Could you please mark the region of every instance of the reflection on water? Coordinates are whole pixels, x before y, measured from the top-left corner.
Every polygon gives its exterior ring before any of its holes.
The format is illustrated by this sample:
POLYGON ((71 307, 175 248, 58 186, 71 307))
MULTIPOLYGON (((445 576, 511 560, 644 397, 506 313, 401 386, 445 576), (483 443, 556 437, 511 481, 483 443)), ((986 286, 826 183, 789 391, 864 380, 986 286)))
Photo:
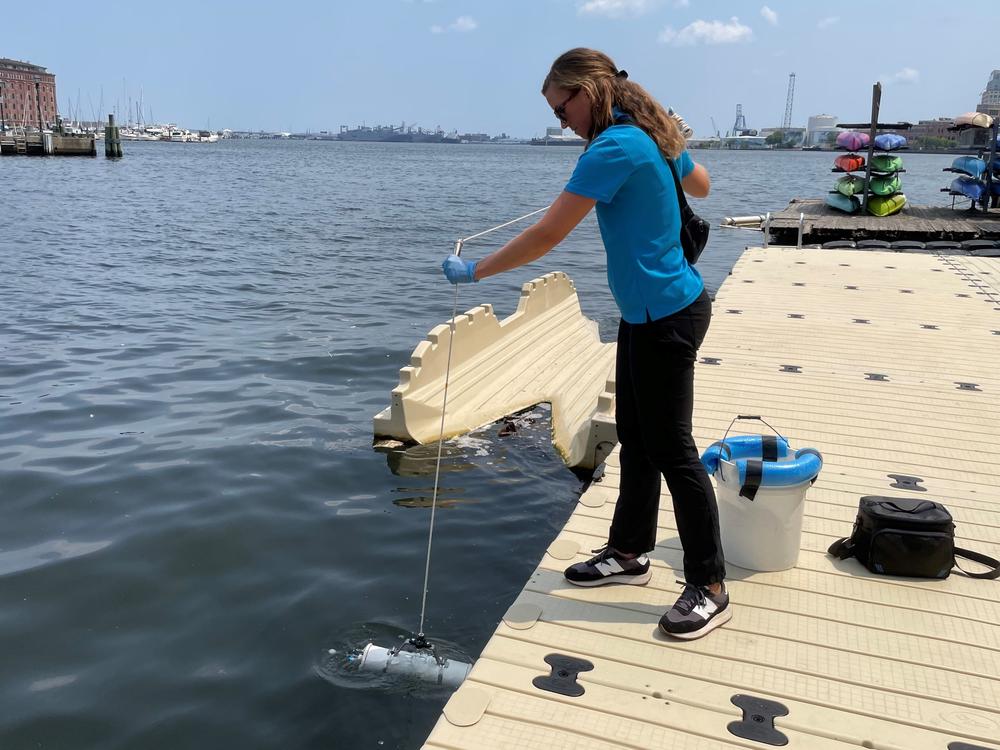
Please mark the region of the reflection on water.
POLYGON ((111 543, 110 541, 89 542, 73 542, 63 539, 59 539, 41 543, 27 548, 0 552, 0 576, 22 572, 38 567, 90 554, 107 548, 111 543))
POLYGON ((434 476, 440 446, 441 458, 441 473, 467 471, 474 464, 466 458, 470 455, 487 455, 488 443, 484 440, 465 437, 454 440, 447 440, 441 446, 436 442, 424 445, 418 444, 400 448, 375 449, 385 454, 388 468, 395 476, 434 476))

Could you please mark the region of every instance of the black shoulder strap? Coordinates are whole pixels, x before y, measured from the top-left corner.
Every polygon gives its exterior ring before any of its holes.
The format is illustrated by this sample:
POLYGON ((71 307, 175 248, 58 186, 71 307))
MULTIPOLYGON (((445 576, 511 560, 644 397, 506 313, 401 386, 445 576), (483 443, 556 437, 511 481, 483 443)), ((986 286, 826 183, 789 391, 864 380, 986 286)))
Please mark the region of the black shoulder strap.
POLYGON ((672 159, 661 153, 671 171, 674 181, 680 209, 680 214, 683 221, 690 210, 675 166, 672 159))
MULTIPOLYGON (((680 207, 682 222, 690 209, 675 166, 672 159, 661 152, 661 156, 663 157, 671 171, 674 181, 680 207)), ((638 127, 630 115, 624 113, 613 121, 616 124, 626 124, 638 127)))
POLYGON ((855 546, 848 536, 834 542, 828 549, 828 554, 840 559, 847 559, 854 556, 855 552, 855 546))
POLYGON ((990 570, 980 573, 975 573, 967 571, 959 565, 956 559, 955 565, 966 575, 971 578, 986 579, 995 579, 1000 577, 1000 561, 977 552, 961 548, 955 547, 955 553, 956 557, 962 557, 982 564, 991 568, 990 570))

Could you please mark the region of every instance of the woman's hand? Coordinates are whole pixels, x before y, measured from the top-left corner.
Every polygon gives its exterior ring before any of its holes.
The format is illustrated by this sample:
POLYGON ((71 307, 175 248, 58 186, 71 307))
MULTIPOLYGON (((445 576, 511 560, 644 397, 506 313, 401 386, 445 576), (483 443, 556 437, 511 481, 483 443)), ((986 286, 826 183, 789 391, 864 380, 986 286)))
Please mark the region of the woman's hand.
POLYGON ((442 262, 442 268, 447 279, 453 284, 464 283, 468 283, 477 281, 475 275, 476 263, 465 260, 456 255, 450 255, 442 262))

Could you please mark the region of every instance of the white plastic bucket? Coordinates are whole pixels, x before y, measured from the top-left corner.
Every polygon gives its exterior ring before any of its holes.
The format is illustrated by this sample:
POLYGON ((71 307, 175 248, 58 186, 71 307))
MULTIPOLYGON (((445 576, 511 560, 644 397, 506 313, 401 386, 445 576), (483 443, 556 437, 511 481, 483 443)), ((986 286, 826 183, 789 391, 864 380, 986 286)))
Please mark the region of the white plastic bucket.
POLYGON ((741 486, 738 466, 733 462, 720 458, 715 475, 723 549, 726 561, 742 568, 758 571, 780 571, 796 566, 801 540, 801 531, 805 496, 811 480, 788 486, 768 486, 762 483, 752 501, 740 495, 741 486))

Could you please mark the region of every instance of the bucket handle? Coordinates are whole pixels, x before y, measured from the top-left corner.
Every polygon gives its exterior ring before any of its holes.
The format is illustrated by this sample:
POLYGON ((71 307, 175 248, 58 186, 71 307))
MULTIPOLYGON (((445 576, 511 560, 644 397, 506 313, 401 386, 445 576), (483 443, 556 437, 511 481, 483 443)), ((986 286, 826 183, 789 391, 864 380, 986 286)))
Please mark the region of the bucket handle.
MULTIPOLYGON (((732 452, 725 440, 736 421, 740 420, 747 421, 760 421, 773 431, 780 438, 787 441, 787 439, 782 435, 772 426, 768 423, 759 415, 737 415, 730 423, 726 430, 723 438, 721 442, 722 444, 720 451, 724 451, 728 454, 732 452)), ((729 455, 725 456, 728 460, 729 455)))

